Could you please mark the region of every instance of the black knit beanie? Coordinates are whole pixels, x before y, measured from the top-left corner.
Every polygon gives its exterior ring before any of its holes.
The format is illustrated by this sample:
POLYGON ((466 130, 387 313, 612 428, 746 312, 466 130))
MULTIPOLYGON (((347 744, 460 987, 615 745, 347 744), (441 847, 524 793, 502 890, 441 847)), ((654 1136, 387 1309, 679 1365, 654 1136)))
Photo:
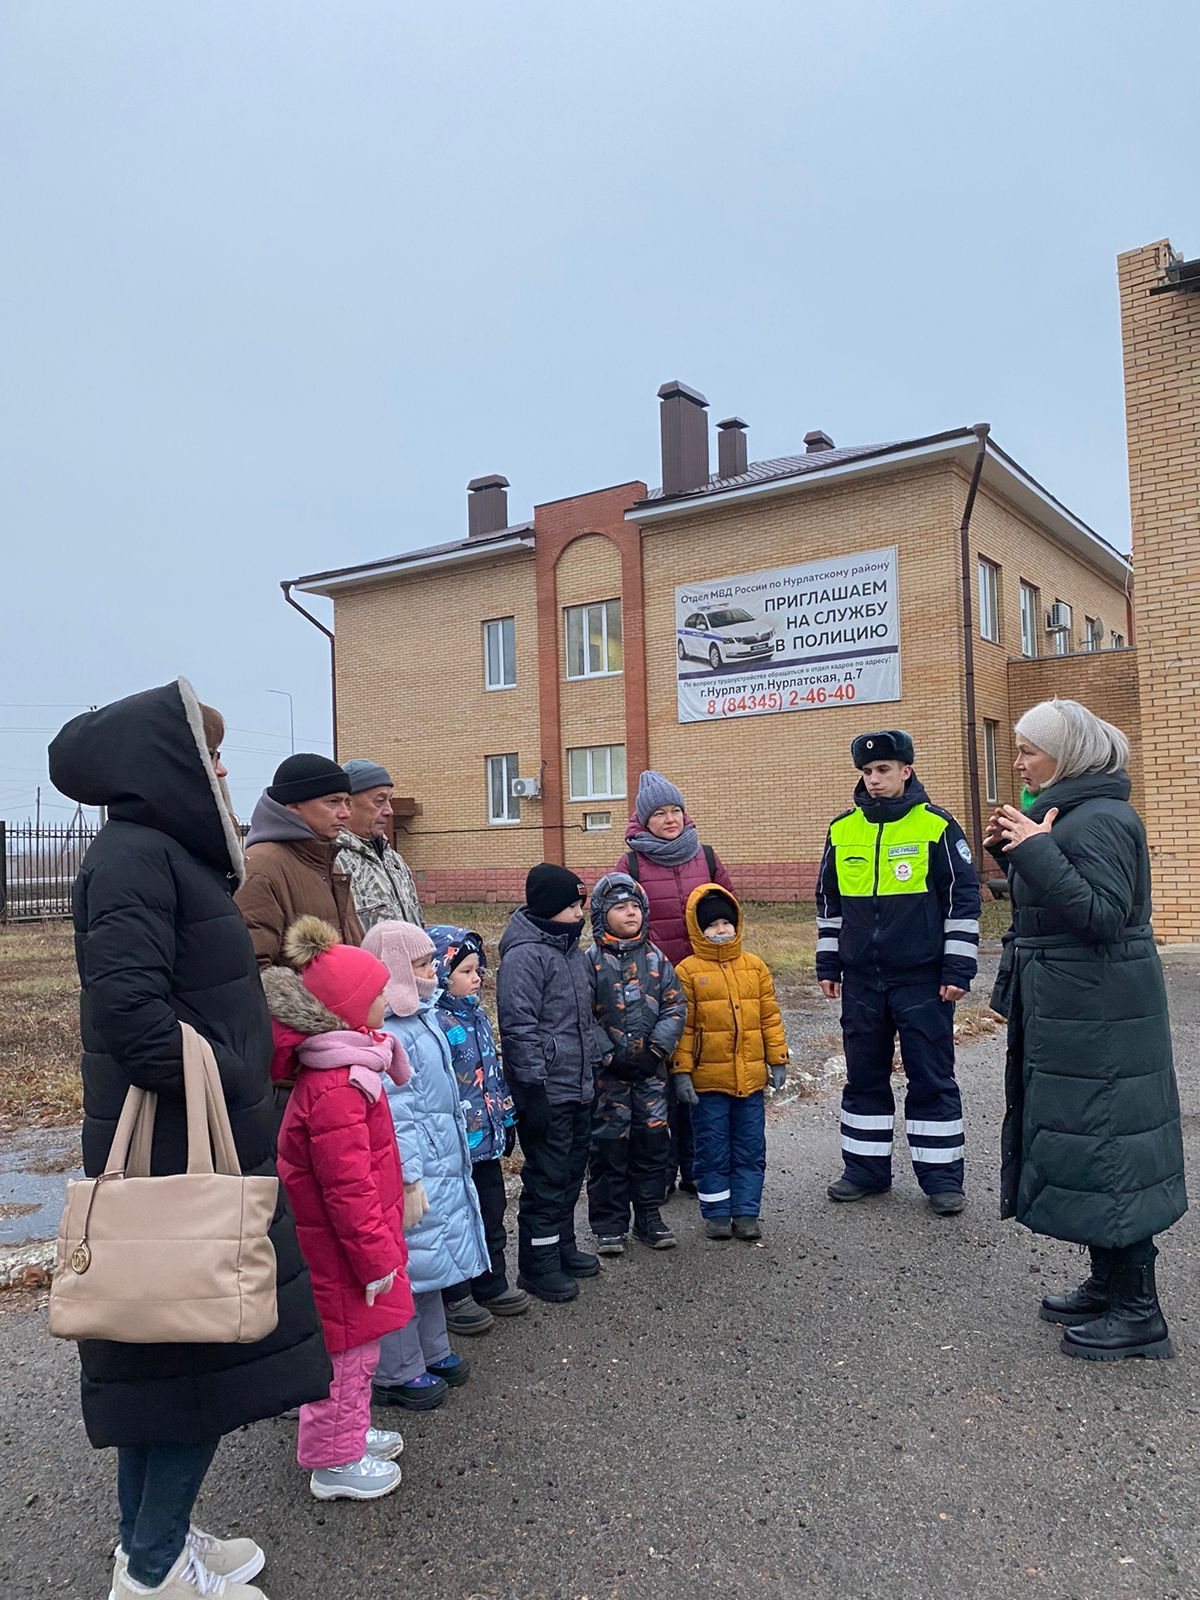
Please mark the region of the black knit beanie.
POLYGON ((586 901, 587 888, 575 873, 555 864, 541 863, 530 870, 526 878, 525 893, 527 909, 535 916, 548 920, 574 903, 586 901))
POLYGON ((349 795, 350 781, 344 769, 326 757, 312 753, 297 753, 286 758, 276 770, 273 781, 266 791, 269 798, 282 805, 290 805, 330 795, 349 795))
POLYGON ((723 918, 728 920, 737 928, 739 919, 736 905, 726 893, 718 889, 714 889, 701 896, 696 907, 696 915, 699 928, 703 932, 714 922, 723 918))

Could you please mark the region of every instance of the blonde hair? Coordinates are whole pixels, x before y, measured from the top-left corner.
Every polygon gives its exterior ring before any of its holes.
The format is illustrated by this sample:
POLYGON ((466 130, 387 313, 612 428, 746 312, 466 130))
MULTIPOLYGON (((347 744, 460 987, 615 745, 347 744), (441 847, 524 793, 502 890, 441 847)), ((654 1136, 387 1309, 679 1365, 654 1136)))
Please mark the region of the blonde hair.
POLYGON ((1112 773, 1127 767, 1130 755, 1129 741, 1122 731, 1097 716, 1077 701, 1057 698, 1031 708, 1016 722, 1015 731, 1056 760, 1053 783, 1090 773, 1112 773))

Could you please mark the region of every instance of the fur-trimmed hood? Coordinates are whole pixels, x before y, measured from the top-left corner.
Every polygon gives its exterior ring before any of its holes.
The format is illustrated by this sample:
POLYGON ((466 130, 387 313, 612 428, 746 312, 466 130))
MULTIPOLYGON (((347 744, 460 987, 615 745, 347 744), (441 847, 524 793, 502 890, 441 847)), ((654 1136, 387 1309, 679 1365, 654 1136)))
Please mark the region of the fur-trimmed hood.
POLYGON ((270 1014, 274 1021, 304 1037, 333 1032, 346 1031, 346 1021, 326 1007, 304 984, 299 974, 286 966, 267 967, 261 975, 270 1014))

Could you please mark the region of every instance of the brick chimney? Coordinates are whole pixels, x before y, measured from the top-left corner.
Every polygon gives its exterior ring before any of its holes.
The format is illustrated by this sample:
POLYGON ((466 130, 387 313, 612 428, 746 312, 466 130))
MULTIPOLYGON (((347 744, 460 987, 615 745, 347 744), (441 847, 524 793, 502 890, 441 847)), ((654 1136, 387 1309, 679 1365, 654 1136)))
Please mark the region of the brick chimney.
POLYGON ((676 380, 665 384, 659 389, 662 467, 662 488, 667 495, 682 493, 702 487, 708 482, 710 475, 706 411, 708 403, 703 395, 676 380))
POLYGON ((509 481, 503 476, 493 475, 474 479, 468 485, 468 535, 472 538, 501 531, 508 527, 507 492, 509 481))
POLYGON ((733 416, 718 423, 718 475, 722 480, 746 474, 748 466, 748 450, 746 432, 747 425, 743 418, 733 416))
POLYGON ((804 439, 806 454, 817 453, 835 448, 833 439, 825 432, 821 430, 813 430, 805 434, 804 439))

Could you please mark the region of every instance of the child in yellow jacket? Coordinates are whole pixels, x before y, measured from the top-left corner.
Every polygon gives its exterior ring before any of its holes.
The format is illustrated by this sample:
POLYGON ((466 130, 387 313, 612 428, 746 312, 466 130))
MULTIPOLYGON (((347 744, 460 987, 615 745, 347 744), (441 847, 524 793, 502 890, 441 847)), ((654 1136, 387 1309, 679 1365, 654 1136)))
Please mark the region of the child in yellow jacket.
POLYGON ((789 1050, 770 972, 760 957, 742 950, 742 912, 734 896, 714 883, 696 887, 687 901, 686 921, 693 952, 676 969, 687 999, 687 1022, 673 1062, 678 1100, 691 1106, 694 1141, 694 1175, 708 1239, 761 1239, 760 1209, 766 1161, 765 1087, 783 1087, 789 1050))

